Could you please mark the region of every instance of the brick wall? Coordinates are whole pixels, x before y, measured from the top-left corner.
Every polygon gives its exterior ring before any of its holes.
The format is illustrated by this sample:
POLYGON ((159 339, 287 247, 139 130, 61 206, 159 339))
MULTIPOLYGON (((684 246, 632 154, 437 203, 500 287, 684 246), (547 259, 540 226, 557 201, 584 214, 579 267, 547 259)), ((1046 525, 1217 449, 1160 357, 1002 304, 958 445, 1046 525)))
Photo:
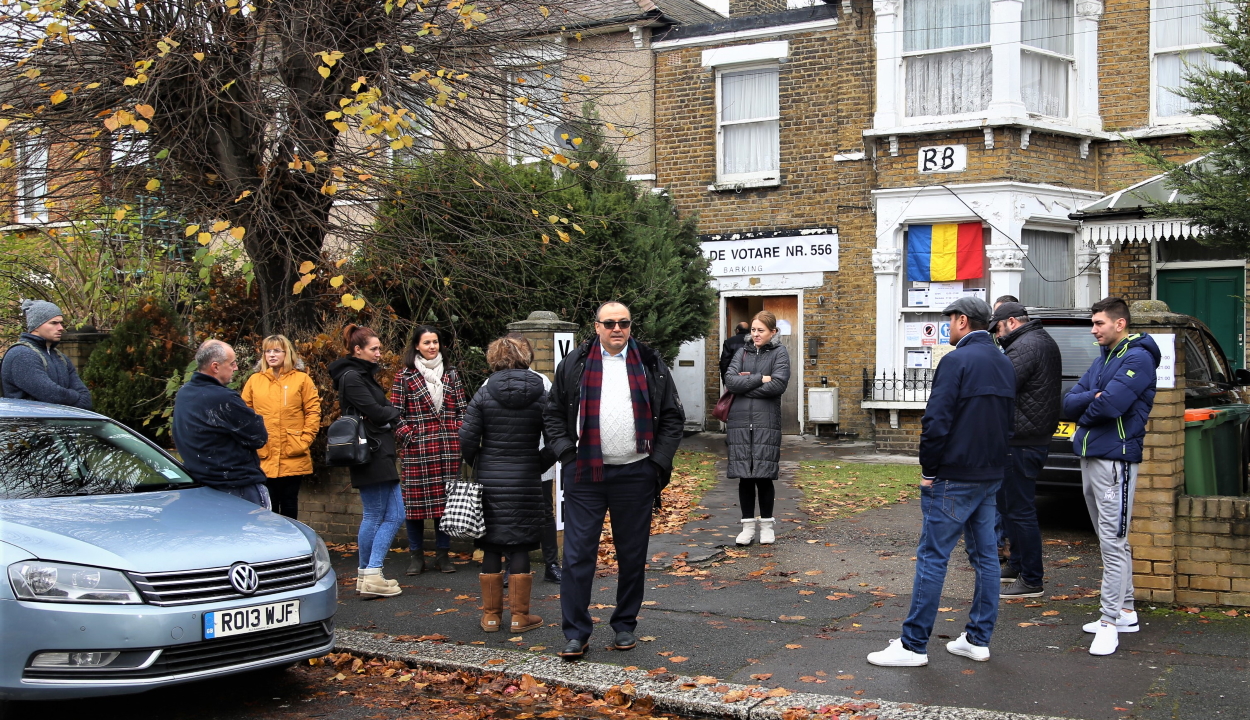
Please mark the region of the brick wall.
POLYGON ((875 421, 875 439, 877 451, 882 453, 908 455, 917 455, 921 428, 920 422, 923 415, 922 410, 901 410, 898 414, 898 428, 892 428, 890 424, 890 410, 873 410, 875 421))
POLYGON ((729 7, 730 17, 752 16, 782 12, 787 9, 786 0, 730 0, 729 7))
POLYGON ((1175 545, 1177 587, 1175 601, 1186 604, 1250 606, 1250 497, 1195 497, 1181 496, 1177 506, 1175 545))

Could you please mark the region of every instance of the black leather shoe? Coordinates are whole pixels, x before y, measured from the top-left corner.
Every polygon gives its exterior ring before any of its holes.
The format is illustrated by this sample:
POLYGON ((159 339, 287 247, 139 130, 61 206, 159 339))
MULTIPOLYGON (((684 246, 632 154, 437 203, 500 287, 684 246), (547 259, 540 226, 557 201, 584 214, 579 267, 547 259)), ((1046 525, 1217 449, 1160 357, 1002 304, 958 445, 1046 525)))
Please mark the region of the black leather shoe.
POLYGON ((574 639, 568 641, 564 649, 557 654, 567 661, 576 661, 582 659, 588 650, 589 646, 588 640, 578 640, 574 639))
POLYGON ((636 639, 633 633, 626 631, 621 631, 616 633, 613 648, 619 651, 625 651, 633 649, 636 645, 636 639))
POLYGON ((558 583, 562 582, 562 571, 560 565, 555 563, 547 564, 544 576, 544 580, 553 583, 558 583))

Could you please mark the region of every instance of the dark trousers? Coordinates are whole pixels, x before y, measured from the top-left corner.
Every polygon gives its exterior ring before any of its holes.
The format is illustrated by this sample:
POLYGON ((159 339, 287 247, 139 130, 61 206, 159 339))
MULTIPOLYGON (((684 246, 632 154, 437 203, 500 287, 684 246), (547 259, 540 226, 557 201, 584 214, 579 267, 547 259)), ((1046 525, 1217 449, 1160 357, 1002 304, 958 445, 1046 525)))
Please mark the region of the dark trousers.
POLYGON ((1004 532, 1010 542, 1011 551, 1007 566, 1017 571, 1024 582, 1033 587, 1043 586, 1042 540, 1036 512, 1035 495, 1036 479, 1040 474, 1048 455, 1048 445, 1034 446, 1014 446, 1010 448, 1010 463, 1006 470, 999 494, 997 503, 1002 520, 1004 532))
MULTIPOLYGON (((652 511, 657 488, 657 466, 648 459, 625 465, 606 465, 603 482, 569 482, 564 487, 564 563, 561 587, 562 627, 566 639, 585 641, 594 631, 589 607, 595 576, 599 542, 606 513, 610 512, 613 537, 618 565, 618 583, 615 609, 610 622, 614 631, 634 631, 644 594, 645 571, 652 511)), ((571 479, 572 463, 564 476, 571 479)))
POLYGON ((272 505, 272 511, 292 519, 296 519, 298 512, 298 495, 303 478, 311 478, 311 475, 300 475, 268 479, 265 484, 268 489, 272 505))
POLYGON ((541 546, 544 565, 559 565, 559 550, 553 500, 554 492, 554 480, 550 481, 543 481, 542 485, 547 507, 551 509, 552 513, 543 529, 541 539, 541 546))
POLYGON ((742 519, 754 519, 755 502, 756 494, 758 489, 760 513, 759 518, 773 518, 775 491, 773 480, 769 478, 739 478, 739 496, 742 519))

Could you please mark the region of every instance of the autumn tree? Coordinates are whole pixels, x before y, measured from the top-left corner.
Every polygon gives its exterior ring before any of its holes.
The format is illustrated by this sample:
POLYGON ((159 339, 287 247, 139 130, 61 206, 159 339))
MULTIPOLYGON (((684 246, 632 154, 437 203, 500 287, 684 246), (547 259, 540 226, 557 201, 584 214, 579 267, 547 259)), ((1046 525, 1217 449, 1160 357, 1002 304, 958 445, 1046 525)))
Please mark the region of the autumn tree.
MULTIPOLYGON (((52 148, 47 192, 51 219, 97 210, 105 201, 116 204, 119 219, 132 212, 139 194, 156 197, 170 215, 184 220, 186 235, 204 266, 225 262, 257 284, 263 330, 315 325, 313 306, 302 291, 343 292, 350 288, 329 287, 329 260, 381 239, 371 219, 376 204, 396 199, 394 178, 406 155, 428 147, 469 161, 481 154, 520 153, 578 175, 595 171, 566 157, 557 131, 573 125, 581 102, 616 89, 571 66, 564 54, 579 43, 584 18, 574 9, 521 0, 470 3, 463 0, 183 0, 0 0, 5 39, 0 45, 0 130, 8 130, 2 151, 33 142, 52 148), (553 71, 565 59, 565 73, 553 71)), ((530 242, 537 243, 547 220, 533 215, 534 198, 527 192, 490 186, 490 175, 478 179, 500 210, 528 227, 530 242)), ((431 226, 455 226, 463 220, 443 208, 425 209, 431 226)), ((346 302, 364 305, 359 291, 346 302)))

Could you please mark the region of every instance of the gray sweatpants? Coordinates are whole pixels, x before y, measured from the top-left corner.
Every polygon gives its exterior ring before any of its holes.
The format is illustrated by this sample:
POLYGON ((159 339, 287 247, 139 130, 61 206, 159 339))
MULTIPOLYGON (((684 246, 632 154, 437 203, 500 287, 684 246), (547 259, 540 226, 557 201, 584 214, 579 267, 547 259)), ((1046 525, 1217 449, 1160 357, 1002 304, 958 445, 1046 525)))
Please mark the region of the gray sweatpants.
POLYGON ((1127 537, 1130 523, 1139 464, 1098 458, 1081 458, 1083 492, 1090 518, 1099 538, 1103 569, 1101 589, 1101 608, 1104 619, 1115 621, 1120 615, 1121 609, 1133 610, 1134 596, 1131 549, 1127 537))

